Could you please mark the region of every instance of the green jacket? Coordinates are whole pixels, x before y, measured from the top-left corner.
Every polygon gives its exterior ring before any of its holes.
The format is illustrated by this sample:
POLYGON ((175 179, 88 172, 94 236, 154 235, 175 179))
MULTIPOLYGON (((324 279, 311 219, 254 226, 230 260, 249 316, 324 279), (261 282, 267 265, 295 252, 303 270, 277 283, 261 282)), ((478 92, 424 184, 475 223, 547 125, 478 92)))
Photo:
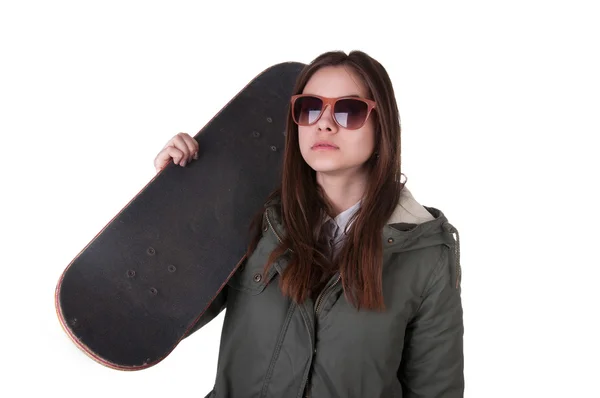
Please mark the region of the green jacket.
POLYGON ((280 258, 271 268, 266 278, 260 278, 262 267, 284 233, 277 202, 267 203, 263 218, 263 235, 255 251, 235 274, 187 336, 208 323, 226 307, 215 386, 207 397, 220 398, 277 397, 360 398, 463 398, 463 317, 461 300, 459 235, 440 210, 418 204, 405 186, 398 207, 382 231, 383 257, 383 287, 386 309, 383 313, 356 310, 345 299, 339 279, 335 276, 323 291, 316 304, 311 299, 298 306, 280 293, 277 281, 287 264, 286 258, 280 258))

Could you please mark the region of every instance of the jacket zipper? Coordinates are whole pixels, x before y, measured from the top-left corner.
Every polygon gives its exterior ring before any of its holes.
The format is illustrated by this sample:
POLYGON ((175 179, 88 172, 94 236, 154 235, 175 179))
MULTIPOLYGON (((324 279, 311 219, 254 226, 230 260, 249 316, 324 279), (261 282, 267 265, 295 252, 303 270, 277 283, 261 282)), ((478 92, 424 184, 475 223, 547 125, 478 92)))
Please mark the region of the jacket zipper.
POLYGON ((342 275, 338 275, 338 277, 335 281, 334 283, 327 287, 321 292, 317 298, 317 300, 315 306, 315 315, 318 315, 321 305, 323 301, 322 299, 325 297, 325 293, 327 293, 334 287, 335 287, 340 280, 342 275))

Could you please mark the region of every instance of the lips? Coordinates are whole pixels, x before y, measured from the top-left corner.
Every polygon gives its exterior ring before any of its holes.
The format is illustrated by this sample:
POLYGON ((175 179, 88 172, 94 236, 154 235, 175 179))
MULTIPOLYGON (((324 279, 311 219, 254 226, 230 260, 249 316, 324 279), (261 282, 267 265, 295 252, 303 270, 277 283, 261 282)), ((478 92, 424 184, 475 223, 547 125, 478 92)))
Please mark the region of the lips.
POLYGON ((339 149, 337 146, 330 142, 325 141, 321 141, 316 143, 310 148, 315 149, 339 149))

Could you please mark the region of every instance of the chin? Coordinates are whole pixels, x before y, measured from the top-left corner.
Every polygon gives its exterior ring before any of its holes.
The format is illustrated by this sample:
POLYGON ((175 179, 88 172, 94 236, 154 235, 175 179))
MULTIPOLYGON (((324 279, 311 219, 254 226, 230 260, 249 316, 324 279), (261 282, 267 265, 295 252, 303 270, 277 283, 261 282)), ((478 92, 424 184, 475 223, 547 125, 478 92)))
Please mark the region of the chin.
POLYGON ((313 161, 308 163, 308 164, 314 171, 322 173, 334 173, 342 171, 348 168, 338 163, 313 161))
POLYGON ((335 174, 344 173, 344 174, 349 172, 352 174, 360 171, 365 164, 364 162, 340 162, 339 159, 315 159, 304 160, 315 172, 334 175, 335 174))

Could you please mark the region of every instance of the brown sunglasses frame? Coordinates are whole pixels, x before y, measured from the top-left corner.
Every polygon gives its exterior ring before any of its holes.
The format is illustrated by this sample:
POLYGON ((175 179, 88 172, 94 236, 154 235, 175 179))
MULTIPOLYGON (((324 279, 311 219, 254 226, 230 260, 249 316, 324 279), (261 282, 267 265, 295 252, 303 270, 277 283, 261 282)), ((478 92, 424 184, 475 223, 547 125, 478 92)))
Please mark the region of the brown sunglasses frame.
POLYGON ((328 105, 333 110, 337 101, 350 99, 360 101, 366 103, 368 108, 366 116, 363 122, 360 126, 351 129, 343 126, 337 121, 337 119, 332 111, 333 120, 338 126, 348 130, 356 130, 362 128, 367 121, 370 115, 372 110, 376 108, 376 102, 369 99, 359 97, 349 96, 333 98, 310 94, 298 94, 291 97, 291 107, 290 109, 292 118, 295 123, 300 126, 309 126, 313 125, 319 121, 328 105), (307 97, 318 98, 324 103, 320 113, 313 123, 307 124, 299 124, 294 115, 294 108, 297 98, 307 97))

